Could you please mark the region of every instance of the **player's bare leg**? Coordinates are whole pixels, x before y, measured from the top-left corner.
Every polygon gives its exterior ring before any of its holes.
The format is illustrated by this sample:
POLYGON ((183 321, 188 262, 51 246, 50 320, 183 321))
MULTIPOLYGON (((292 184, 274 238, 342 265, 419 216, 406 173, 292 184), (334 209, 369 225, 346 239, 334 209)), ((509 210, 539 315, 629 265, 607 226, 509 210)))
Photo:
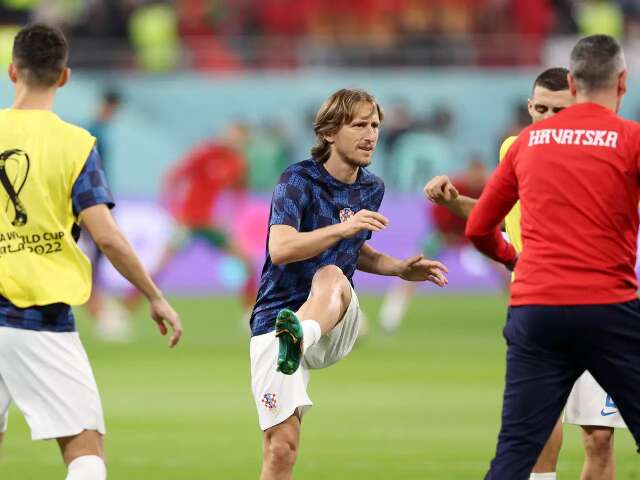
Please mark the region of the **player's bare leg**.
POLYGON ((340 268, 334 265, 328 265, 319 269, 314 275, 309 296, 307 300, 296 313, 286 309, 280 311, 276 321, 276 335, 279 339, 278 370, 286 374, 292 374, 297 370, 303 354, 303 350, 313 345, 320 337, 334 328, 346 312, 351 301, 351 286, 340 268))
POLYGON ((4 432, 0 432, 0 447, 2 446, 4 439, 5 434, 4 432))
POLYGON ((392 333, 396 331, 401 324, 414 291, 414 285, 410 282, 403 282, 392 287, 385 297, 379 316, 379 323, 382 329, 387 333, 392 333))
POLYGON ((263 463, 260 478, 260 480, 287 480, 291 479, 294 465, 296 460, 300 437, 300 430, 301 422, 297 415, 293 415, 282 423, 270 428, 263 432, 263 463))
POLYGON ((334 265, 328 265, 319 269, 315 274, 313 278, 310 294, 307 300, 300 308, 297 313, 300 320, 312 319, 316 321, 320 326, 323 335, 333 329, 344 315, 351 301, 351 286, 340 268, 334 265))
POLYGON ((68 468, 68 474, 65 480, 102 480, 106 479, 106 470, 104 456, 103 436, 99 432, 92 430, 86 430, 75 436, 58 438, 57 440, 65 463, 68 468))
POLYGON ((583 480, 615 480, 614 435, 614 429, 609 427, 595 426, 582 426, 582 433, 585 449, 585 461, 580 479, 583 480))
POLYGON ((535 465, 532 471, 531 480, 540 478, 541 474, 552 474, 556 472, 558 459, 560 451, 562 445, 563 435, 562 421, 561 417, 556 424, 535 465))

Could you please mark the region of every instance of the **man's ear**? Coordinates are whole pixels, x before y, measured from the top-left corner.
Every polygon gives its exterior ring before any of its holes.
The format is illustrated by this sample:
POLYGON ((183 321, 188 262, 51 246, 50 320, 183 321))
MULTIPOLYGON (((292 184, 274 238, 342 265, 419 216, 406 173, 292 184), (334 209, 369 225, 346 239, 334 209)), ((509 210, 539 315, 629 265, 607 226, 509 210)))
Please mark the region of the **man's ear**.
POLYGON ((627 79, 628 75, 627 70, 623 70, 620 74, 618 78, 618 84, 617 88, 618 94, 621 97, 626 94, 627 90, 627 79))
POLYGON ((570 73, 567 73, 567 78, 569 86, 569 90, 572 96, 576 98, 577 92, 577 83, 574 76, 570 73))
POLYGON ((18 70, 16 66, 12 63, 10 63, 8 67, 8 76, 12 83, 17 83, 18 79, 18 70))
POLYGON ((58 82, 56 83, 56 87, 60 88, 61 87, 65 86, 69 81, 71 77, 71 69, 67 67, 67 68, 64 69, 60 75, 58 82))

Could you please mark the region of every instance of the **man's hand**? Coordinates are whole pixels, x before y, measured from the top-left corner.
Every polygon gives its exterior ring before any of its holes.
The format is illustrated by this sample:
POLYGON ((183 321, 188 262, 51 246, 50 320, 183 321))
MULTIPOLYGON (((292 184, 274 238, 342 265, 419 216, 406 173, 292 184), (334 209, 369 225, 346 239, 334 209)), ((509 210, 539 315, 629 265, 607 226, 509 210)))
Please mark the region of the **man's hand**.
POLYGON ((442 287, 449 283, 445 275, 448 271, 447 267, 438 261, 426 259, 423 255, 417 255, 401 261, 399 266, 397 275, 401 278, 408 281, 428 281, 442 287))
POLYGON ((161 294, 160 296, 150 299, 150 315, 157 324, 160 332, 163 336, 168 333, 167 323, 170 326, 173 332, 169 342, 169 347, 172 348, 178 344, 182 334, 182 325, 179 317, 175 310, 171 306, 161 294))
POLYGON ((512 272, 513 272, 516 266, 519 259, 519 255, 517 255, 512 263, 505 265, 508 270, 512 272))
POLYGON ((388 219, 379 213, 367 210, 360 210, 350 218, 344 222, 340 224, 342 229, 341 234, 342 238, 350 238, 357 234, 363 230, 368 230, 374 232, 382 231, 389 223, 388 219))
POLYGON ((446 206, 450 204, 455 203, 459 196, 459 193, 451 181, 447 176, 436 176, 429 181, 424 188, 424 193, 430 201, 436 204, 446 206))

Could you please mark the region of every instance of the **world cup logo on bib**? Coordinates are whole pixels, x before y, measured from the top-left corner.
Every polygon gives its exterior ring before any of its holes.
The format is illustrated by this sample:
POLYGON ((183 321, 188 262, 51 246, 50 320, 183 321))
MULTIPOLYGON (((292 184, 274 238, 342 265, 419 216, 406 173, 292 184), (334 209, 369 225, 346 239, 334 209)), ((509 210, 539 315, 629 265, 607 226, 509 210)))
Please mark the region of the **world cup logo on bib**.
POLYGON ((20 227, 25 225, 28 219, 26 210, 19 196, 26 183, 30 168, 30 160, 27 153, 18 149, 11 149, 0 153, 0 182, 6 194, 6 200, 2 198, 2 193, 0 190, 0 205, 4 205, 4 209, 9 215, 11 208, 15 216, 11 222, 13 226, 20 227))
POLYGON ((354 215, 354 212, 349 208, 344 208, 339 211, 339 216, 340 222, 345 222, 354 215))

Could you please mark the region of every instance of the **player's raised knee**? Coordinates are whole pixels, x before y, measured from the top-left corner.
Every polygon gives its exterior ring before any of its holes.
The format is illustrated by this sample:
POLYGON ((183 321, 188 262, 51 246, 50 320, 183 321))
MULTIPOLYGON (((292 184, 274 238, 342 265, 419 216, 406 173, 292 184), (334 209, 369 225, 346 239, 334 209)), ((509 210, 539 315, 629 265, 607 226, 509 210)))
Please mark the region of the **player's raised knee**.
POLYGON ((335 265, 326 265, 317 270, 314 276, 312 290, 320 288, 325 288, 330 290, 335 295, 339 296, 340 300, 343 305, 343 310, 347 308, 351 299, 351 284, 340 268, 335 265))
POLYGON ((314 275, 313 280, 314 282, 331 283, 348 283, 347 279, 343 272, 338 266, 334 265, 327 265, 318 269, 314 275))

